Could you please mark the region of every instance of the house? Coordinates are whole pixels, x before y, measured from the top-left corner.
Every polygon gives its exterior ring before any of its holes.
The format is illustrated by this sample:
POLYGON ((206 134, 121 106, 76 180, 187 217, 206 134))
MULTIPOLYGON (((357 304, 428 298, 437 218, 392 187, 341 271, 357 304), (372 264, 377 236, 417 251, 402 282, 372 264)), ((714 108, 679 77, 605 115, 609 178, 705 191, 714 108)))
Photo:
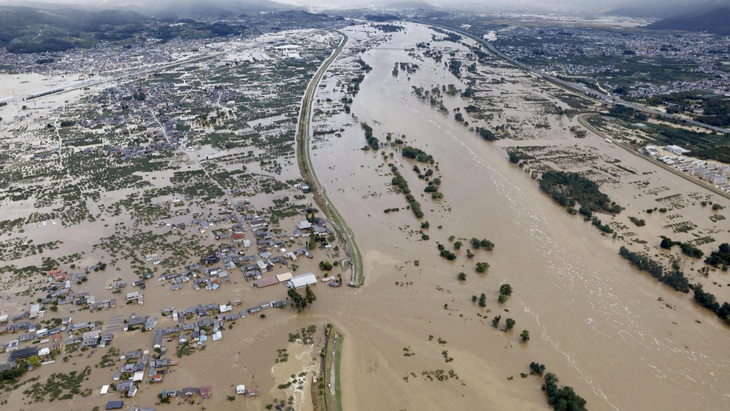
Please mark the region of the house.
POLYGON ((178 396, 179 394, 180 396, 180 392, 176 390, 166 389, 162 391, 160 395, 160 398, 164 399, 165 398, 173 398, 178 396))
POLYGON ((30 309, 29 316, 29 318, 33 319, 43 317, 45 310, 42 310, 41 304, 33 304, 30 309))
POLYGON ((237 395, 241 395, 245 394, 246 390, 245 385, 241 384, 236 386, 236 393, 237 395))
POLYGON ((274 285, 279 284, 279 281, 276 276, 271 276, 254 281, 254 285, 258 288, 262 288, 274 285))
POLYGON ((265 219, 261 218, 255 218, 249 222, 249 224, 252 230, 256 231, 267 227, 267 223, 265 219))
POLYGON ((159 330, 155 332, 153 339, 153 348, 158 349, 162 347, 164 337, 162 333, 159 330))
POLYGON ((27 359, 34 356, 38 356, 39 349, 36 347, 26 347, 28 348, 19 349, 12 352, 11 353, 8 359, 8 363, 14 363, 18 361, 27 359))
POLYGON ((19 340, 15 339, 17 340, 10 341, 5 347, 5 351, 9 351, 8 352, 17 350, 19 347, 19 340))
POLYGON ((313 285, 317 283, 316 276, 312 273, 307 273, 300 275, 296 276, 287 282, 287 286, 292 289, 300 288, 309 285, 313 285))
POLYGON ((152 375, 151 382, 154 383, 159 383, 163 382, 164 378, 164 375, 159 373, 152 375))
POLYGON ((82 343, 82 348, 96 348, 98 344, 98 338, 96 337, 90 337, 86 338, 83 338, 82 343))
POLYGON ((176 366, 179 362, 172 360, 168 358, 162 358, 160 359, 152 359, 150 365, 156 368, 166 368, 172 366, 176 366))
POLYGON ((312 225, 309 221, 305 220, 301 220, 303 221, 299 221, 296 225, 297 229, 302 231, 307 230, 311 230, 313 226, 312 225))
POLYGON ((157 320, 156 317, 150 316, 145 320, 145 330, 148 331, 149 331, 155 328, 157 324, 157 320))
POLYGON ((124 405, 124 402, 122 401, 108 401, 106 405, 105 410, 113 410, 122 409, 124 405))
POLYGON ((147 320, 147 317, 134 317, 134 316, 128 320, 124 328, 125 331, 132 331, 144 326, 147 320))
POLYGON ((100 343, 103 345, 105 345, 109 343, 113 340, 113 334, 109 333, 102 335, 100 343))
POLYGON ((259 388, 249 388, 251 389, 247 389, 244 394, 245 397, 251 397, 258 396, 260 395, 260 391, 259 388))
POLYGON ((653 157, 658 157, 660 153, 659 152, 655 146, 647 146, 643 149, 643 153, 648 156, 653 157))
POLYGON ((106 395, 108 393, 110 386, 111 385, 103 385, 100 391, 99 395, 106 395))
POLYGON ((212 390, 211 386, 203 386, 199 388, 200 397, 203 399, 207 399, 211 398, 212 394, 212 390))
POLYGON ((180 392, 181 396, 186 398, 195 397, 199 395, 199 389, 196 387, 185 387, 180 392))
POLYGON ((133 382, 130 380, 126 380, 115 385, 115 391, 120 392, 126 392, 133 386, 133 382))
POLYGON ((82 323, 74 323, 69 326, 69 332, 74 332, 86 330, 94 330, 96 326, 94 323, 84 322, 80 322, 82 323))
POLYGON ((140 302, 141 296, 139 292, 135 291, 126 294, 126 301, 128 302, 137 301, 139 304, 140 302))
POLYGON ((294 277, 293 276, 291 272, 284 272, 286 273, 279 274, 275 276, 279 282, 285 282, 290 280, 294 277))

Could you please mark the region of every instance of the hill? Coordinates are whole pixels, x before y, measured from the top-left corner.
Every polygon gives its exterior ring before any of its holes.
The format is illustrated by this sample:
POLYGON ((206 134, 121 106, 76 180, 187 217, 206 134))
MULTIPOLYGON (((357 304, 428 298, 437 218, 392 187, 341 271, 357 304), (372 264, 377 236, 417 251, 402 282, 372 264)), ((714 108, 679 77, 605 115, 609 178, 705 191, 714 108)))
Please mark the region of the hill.
POLYGON ((622 16, 638 18, 658 18, 663 19, 681 16, 696 16, 718 8, 726 7, 730 7, 730 0, 704 0, 682 1, 650 0, 643 1, 629 5, 606 12, 607 15, 622 16))
POLYGON ((117 41, 131 38, 145 29, 145 24, 151 22, 151 18, 132 12, 112 10, 88 11, 71 8, 59 8, 52 10, 43 10, 26 7, 0 6, 0 46, 5 46, 10 52, 25 53, 43 51, 62 51, 77 47, 89 47, 101 40, 108 41, 117 41))
POLYGON ((94 7, 84 10, 65 5, 50 5, 41 7, 11 6, 0 6, 0 46, 13 53, 60 52, 76 48, 90 48, 102 41, 116 44, 127 45, 146 38, 153 38, 165 41, 175 38, 206 38, 246 34, 255 35, 265 31, 275 31, 305 27, 326 27, 339 20, 328 15, 308 13, 302 10, 266 0, 207 0, 206 4, 195 0, 162 0, 151 5, 135 0, 124 3, 116 3, 113 10, 94 7))
POLYGON ((222 18, 231 17, 243 14, 250 15, 265 12, 272 12, 297 9, 297 6, 278 3, 266 0, 158 0, 153 2, 144 0, 128 0, 124 1, 110 1, 104 3, 104 7, 134 11, 159 18, 171 19, 180 18, 195 18, 199 19, 212 18, 222 18))
POLYGON ((661 30, 679 30, 701 32, 705 32, 722 35, 730 35, 730 7, 724 7, 709 11, 700 15, 680 16, 668 18, 648 25, 647 28, 661 30))

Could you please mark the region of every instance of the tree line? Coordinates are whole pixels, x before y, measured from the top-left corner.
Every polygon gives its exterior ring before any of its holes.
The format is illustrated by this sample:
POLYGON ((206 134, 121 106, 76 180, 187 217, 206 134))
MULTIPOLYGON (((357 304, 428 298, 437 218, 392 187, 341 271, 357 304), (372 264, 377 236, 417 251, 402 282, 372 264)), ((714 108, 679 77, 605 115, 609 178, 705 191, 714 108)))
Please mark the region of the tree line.
POLYGON ((593 212, 599 211, 611 214, 618 214, 622 208, 610 199, 606 194, 602 193, 596 183, 584 177, 577 173, 571 173, 550 170, 543 174, 539 185, 541 190, 549 195, 562 206, 570 207, 574 207, 577 202, 587 209, 593 212))
POLYGON ((674 263, 671 271, 666 272, 661 265, 644 254, 629 251, 626 247, 622 246, 619 251, 620 255, 629 261, 638 268, 647 272, 659 281, 670 286, 676 290, 682 292, 687 293, 692 289, 694 300, 703 307, 710 310, 727 323, 730 324, 730 303, 725 302, 721 306, 714 295, 704 290, 701 284, 690 284, 683 272, 680 271, 678 265, 674 263))

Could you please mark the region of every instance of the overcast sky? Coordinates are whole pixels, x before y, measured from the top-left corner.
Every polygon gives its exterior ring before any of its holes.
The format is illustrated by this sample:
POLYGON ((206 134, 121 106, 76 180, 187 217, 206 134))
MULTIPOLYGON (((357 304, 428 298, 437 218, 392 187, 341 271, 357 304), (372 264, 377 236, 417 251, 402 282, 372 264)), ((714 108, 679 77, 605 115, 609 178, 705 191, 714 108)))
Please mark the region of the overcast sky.
MULTIPOLYGON (((707 3, 714 4, 719 3, 730 4, 730 0, 597 0, 457 0, 423 0, 432 5, 445 7, 464 6, 470 5, 485 7, 533 7, 542 9, 549 8, 581 9, 590 10, 608 10, 620 7, 645 7, 653 5, 664 7, 675 4, 696 4, 707 3)), ((301 6, 324 7, 332 7, 343 6, 348 7, 400 2, 406 2, 410 0, 273 0, 281 3, 296 4, 301 6)), ((50 3, 68 3, 102 5, 141 4, 154 5, 157 0, 13 0, 0 0, 0 4, 24 4, 45 2, 50 3)), ((247 3, 247 0, 231 0, 247 3)), ((199 0, 204 4, 206 0, 199 0)))

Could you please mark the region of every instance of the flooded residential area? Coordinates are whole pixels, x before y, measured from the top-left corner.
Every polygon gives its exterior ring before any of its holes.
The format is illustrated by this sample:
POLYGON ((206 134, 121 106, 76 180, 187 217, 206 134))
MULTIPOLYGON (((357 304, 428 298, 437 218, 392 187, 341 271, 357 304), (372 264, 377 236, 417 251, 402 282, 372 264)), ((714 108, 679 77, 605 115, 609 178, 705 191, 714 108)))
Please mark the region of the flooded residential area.
POLYGON ((720 148, 716 157, 699 153, 707 147, 663 144, 653 131, 681 128, 707 139, 724 138, 721 126, 678 125, 666 116, 644 114, 518 64, 492 49, 504 37, 499 24, 476 36, 460 16, 449 27, 441 20, 322 17, 271 12, 273 29, 252 18, 250 34, 144 42, 142 46, 119 46, 117 57, 102 47, 44 55, 43 62, 23 72, 26 61, 5 51, 0 88, 0 279, 0 403, 11 410, 181 409, 307 410, 566 409, 618 410, 730 408, 728 343, 730 316, 728 193, 723 179, 730 171, 720 148), (99 69, 92 77, 68 66, 71 60, 99 69))

